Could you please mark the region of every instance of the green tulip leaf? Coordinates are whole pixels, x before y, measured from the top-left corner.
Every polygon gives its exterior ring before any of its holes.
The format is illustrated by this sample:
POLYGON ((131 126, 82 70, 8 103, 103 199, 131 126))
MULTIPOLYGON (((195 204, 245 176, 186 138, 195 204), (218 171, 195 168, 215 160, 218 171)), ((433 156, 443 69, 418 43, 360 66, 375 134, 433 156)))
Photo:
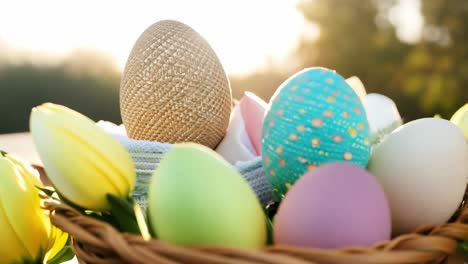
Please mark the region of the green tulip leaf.
POLYGON ((114 226, 120 231, 134 234, 141 235, 141 233, 132 202, 121 198, 112 194, 107 194, 106 196, 111 208, 112 220, 114 220, 114 226))
POLYGON ((279 203, 277 202, 271 202, 265 206, 264 211, 267 216, 270 220, 272 220, 276 214, 279 206, 279 203))
POLYGON ((266 215, 265 215, 267 230, 267 243, 268 245, 272 245, 273 243, 273 224, 269 217, 266 215))
POLYGON ((34 258, 33 258, 30 256, 21 256, 19 260, 11 262, 10 264, 42 264, 45 254, 44 249, 41 247, 38 252, 36 257, 34 258))
POLYGON ((87 210, 86 209, 72 202, 64 196, 56 189, 55 190, 55 191, 61 201, 75 209, 82 213, 83 213, 87 210))
POLYGON ((468 256, 468 242, 462 242, 461 244, 460 242, 457 248, 457 253, 459 253, 461 255, 468 256))
POLYGON ((48 196, 48 197, 53 198, 55 197, 53 197, 56 192, 54 188, 52 187, 48 187, 34 186, 38 189, 48 196))
POLYGON ((11 264, 39 264, 43 263, 41 261, 37 259, 35 260, 30 257, 22 257, 20 260, 12 262, 11 264))
POLYGON ((48 186, 44 187, 36 186, 35 187, 41 191, 49 197, 55 199, 58 197, 59 200, 75 209, 84 214, 86 213, 86 209, 78 205, 77 205, 69 200, 59 192, 56 188, 48 186))
POLYGON ((267 243, 268 245, 272 245, 273 243, 273 224, 272 220, 278 208, 279 203, 271 202, 273 203, 269 203, 264 209, 265 218, 267 229, 267 243))
POLYGON ((69 235, 66 243, 63 247, 54 257, 47 261, 47 264, 58 264, 71 260, 75 255, 72 249, 71 244, 71 239, 69 235))
POLYGON ((85 210, 84 213, 87 216, 100 221, 108 223, 114 226, 116 226, 117 225, 114 218, 113 217, 110 213, 106 212, 98 212, 87 210, 85 210))

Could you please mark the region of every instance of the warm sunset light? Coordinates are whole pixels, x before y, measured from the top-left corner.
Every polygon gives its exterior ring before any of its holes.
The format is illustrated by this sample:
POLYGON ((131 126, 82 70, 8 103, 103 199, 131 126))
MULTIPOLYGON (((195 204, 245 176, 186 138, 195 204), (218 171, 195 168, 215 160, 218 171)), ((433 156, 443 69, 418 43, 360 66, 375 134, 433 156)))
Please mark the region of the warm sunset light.
POLYGON ((90 49, 109 54, 113 57, 118 64, 119 69, 123 69, 129 53, 134 43, 143 30, 153 23, 163 19, 174 19, 186 23, 203 35, 212 46, 220 58, 228 73, 233 74, 242 74, 262 66, 268 61, 274 61, 284 57, 294 48, 305 23, 302 15, 296 8, 297 2, 288 0, 274 1, 263 0, 259 1, 217 1, 213 0, 195 1, 154 1, 150 0, 128 1, 113 1, 109 0, 99 1, 86 0, 82 1, 62 1, 58 0, 30 1, 20 0, 10 2, 2 8, 0 19, 0 44, 26 50, 32 50, 34 54, 64 55, 76 49, 90 49))
POLYGON ((199 32, 216 52, 229 79, 234 98, 240 99, 246 90, 268 101, 278 86, 294 73, 306 67, 320 66, 335 70, 345 78, 357 76, 367 91, 384 94, 394 100, 404 120, 439 114, 446 118, 468 101, 468 95, 464 86, 467 77, 464 54, 465 19, 464 7, 455 0, 432 0, 428 1, 414 0, 241 0, 235 1, 217 0, 137 0, 133 1, 91 0, 45 0, 41 1, 13 0, 2 2, 0 9, 0 91, 11 91, 0 95, 0 107, 13 109, 22 119, 12 116, 0 116, 0 131, 6 132, 25 131, 30 108, 46 101, 53 101, 75 107, 94 118, 120 122, 118 99, 122 73, 130 52, 137 39, 146 28, 161 20, 170 19, 182 22, 199 32))

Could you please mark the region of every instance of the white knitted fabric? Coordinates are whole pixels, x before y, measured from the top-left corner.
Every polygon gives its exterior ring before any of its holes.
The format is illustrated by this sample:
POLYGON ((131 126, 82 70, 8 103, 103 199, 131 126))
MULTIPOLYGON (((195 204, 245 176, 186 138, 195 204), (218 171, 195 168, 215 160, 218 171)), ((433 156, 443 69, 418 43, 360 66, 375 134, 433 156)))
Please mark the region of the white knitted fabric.
POLYGON ((244 178, 249 184, 255 192, 258 198, 263 206, 267 205, 269 202, 273 200, 272 189, 265 175, 264 170, 262 164, 262 158, 259 156, 249 161, 240 161, 235 164, 236 169, 239 171, 244 178))
MULTIPOLYGON (((172 146, 171 144, 152 141, 136 140, 128 138, 122 125, 118 126, 109 122, 101 121, 96 124, 112 135, 128 150, 136 168, 136 181, 132 196, 145 212, 147 205, 147 195, 152 175, 154 171, 164 155, 172 146)), ((272 191, 263 169, 260 156, 251 160, 238 162, 234 165, 240 173, 249 184, 255 192, 262 205, 268 204, 272 199, 272 191)))

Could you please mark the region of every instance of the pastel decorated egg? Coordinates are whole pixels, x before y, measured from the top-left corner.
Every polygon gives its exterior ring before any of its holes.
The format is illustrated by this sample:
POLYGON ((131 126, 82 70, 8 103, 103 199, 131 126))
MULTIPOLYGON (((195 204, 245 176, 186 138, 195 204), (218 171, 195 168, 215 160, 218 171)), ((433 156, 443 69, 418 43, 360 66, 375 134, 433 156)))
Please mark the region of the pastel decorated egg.
POLYGON ((468 103, 455 112, 456 113, 452 116, 451 121, 463 130, 465 137, 468 141, 468 103))
POLYGON ((266 223, 263 211, 255 193, 235 168, 214 151, 201 145, 192 143, 183 143, 174 145, 161 161, 154 173, 150 188, 148 215, 152 230, 159 239, 172 243, 185 246, 196 245, 209 245, 228 246, 248 248, 260 248, 266 243, 267 235, 266 223))
POLYGON ((468 146, 461 130, 449 121, 437 118, 423 118, 408 123, 396 129, 374 148, 369 164, 368 169, 381 183, 387 196, 391 208, 393 229, 395 235, 410 232, 420 225, 442 224, 449 220, 460 204, 464 196, 468 174, 468 146))
POLYGON ((323 68, 309 68, 295 74, 283 83, 274 94, 270 102, 270 108, 267 113, 264 121, 262 133, 262 154, 265 172, 273 188, 275 199, 280 200, 287 191, 301 175, 319 165, 330 162, 339 161, 350 162, 362 167, 367 165, 370 154, 369 127, 364 109, 358 96, 340 75, 331 70, 323 68))
POLYGON ((322 165, 312 172, 308 172, 300 179, 296 183, 286 195, 279 207, 274 224, 274 242, 278 244, 324 248, 336 248, 350 246, 368 246, 377 242, 390 239, 391 230, 391 219, 389 206, 385 194, 375 177, 362 168, 349 163, 338 162, 322 165))
POLYGON ((154 24, 144 31, 135 44, 128 59, 122 78, 120 90, 120 104, 122 119, 129 137, 133 139, 157 141, 168 143, 191 142, 199 143, 212 148, 216 147, 224 136, 228 126, 231 109, 231 90, 227 76, 216 54, 202 36, 185 24, 176 21, 164 20, 154 24))

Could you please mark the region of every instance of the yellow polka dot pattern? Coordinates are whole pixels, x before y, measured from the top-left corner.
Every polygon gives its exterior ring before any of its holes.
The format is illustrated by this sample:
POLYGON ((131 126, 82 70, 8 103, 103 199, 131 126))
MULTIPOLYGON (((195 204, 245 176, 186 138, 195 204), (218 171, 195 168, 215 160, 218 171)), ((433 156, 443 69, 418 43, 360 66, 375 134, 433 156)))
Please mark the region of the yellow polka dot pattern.
POLYGON ((333 71, 323 68, 310 68, 302 71, 293 76, 280 86, 271 101, 271 107, 265 118, 262 135, 262 154, 266 174, 274 190, 275 200, 281 200, 281 198, 300 176, 322 164, 335 161, 351 162, 362 167, 366 166, 370 156, 370 133, 366 115, 358 96, 342 77, 333 71))

